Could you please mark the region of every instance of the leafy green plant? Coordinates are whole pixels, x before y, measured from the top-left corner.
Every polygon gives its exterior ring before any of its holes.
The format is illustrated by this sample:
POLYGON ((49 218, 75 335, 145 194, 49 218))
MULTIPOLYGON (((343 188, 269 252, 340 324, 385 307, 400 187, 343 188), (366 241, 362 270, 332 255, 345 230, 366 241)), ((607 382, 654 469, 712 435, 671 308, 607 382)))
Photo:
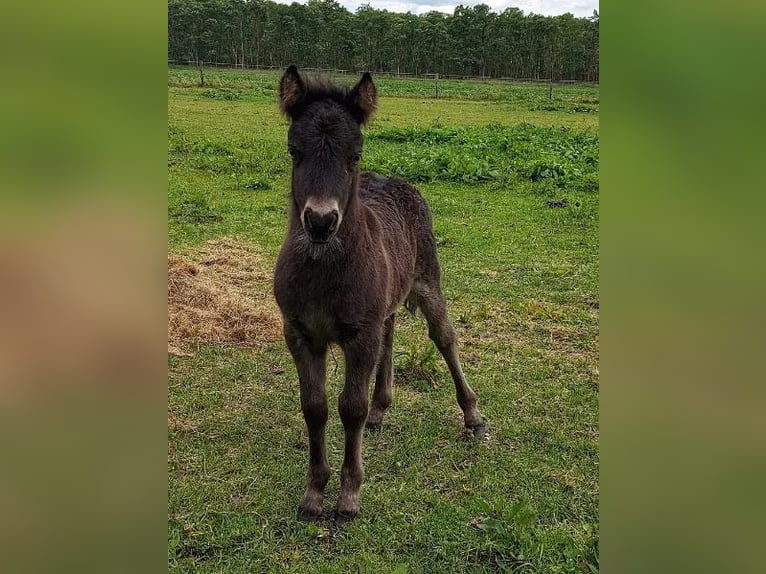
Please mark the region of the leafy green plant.
POLYGON ((249 180, 242 184, 241 188, 252 190, 267 190, 271 189, 271 185, 268 180, 260 179, 256 179, 254 178, 249 180))
POLYGON ((204 140, 196 143, 191 149, 192 152, 197 154, 211 156, 209 155, 234 156, 234 151, 225 144, 212 140, 204 140))
POLYGON ((540 542, 535 532, 535 528, 537 520, 535 514, 527 503, 520 501, 509 504, 499 500, 491 502, 480 500, 478 505, 483 513, 470 523, 485 536, 484 548, 494 553, 495 562, 500 566, 515 569, 525 566, 531 566, 531 560, 540 553, 540 542))
POLYGON ((372 132, 369 137, 370 143, 364 164, 365 168, 417 182, 447 181, 465 183, 500 182, 513 183, 519 178, 534 182, 554 181, 560 187, 571 185, 576 188, 579 181, 590 176, 598 167, 598 137, 561 128, 543 128, 526 123, 511 127, 491 125, 481 127, 459 128, 431 127, 397 128, 372 132))
POLYGON ((410 385, 422 391, 426 391, 439 388, 438 379, 438 352, 435 346, 430 342, 425 346, 414 343, 410 344, 405 351, 397 353, 395 365, 397 379, 410 385))
POLYGON ((528 175, 529 179, 533 181, 539 181, 543 179, 563 179, 566 175, 566 171, 563 166, 555 162, 550 162, 543 160, 533 163, 529 170, 528 175))
POLYGON ((242 92, 239 90, 224 87, 220 88, 217 88, 205 90, 202 94, 206 98, 219 100, 232 101, 242 99, 242 92))

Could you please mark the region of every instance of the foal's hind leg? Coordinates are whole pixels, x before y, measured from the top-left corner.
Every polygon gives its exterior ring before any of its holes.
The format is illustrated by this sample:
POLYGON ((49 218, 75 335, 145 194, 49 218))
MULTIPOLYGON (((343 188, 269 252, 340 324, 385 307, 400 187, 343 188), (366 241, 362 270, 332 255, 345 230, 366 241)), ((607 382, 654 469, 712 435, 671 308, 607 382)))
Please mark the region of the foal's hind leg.
POLYGON ((480 437, 484 435, 487 424, 477 408, 477 397, 475 392, 467 383, 458 358, 457 338, 447 313, 446 304, 440 287, 438 283, 434 285, 417 285, 418 304, 428 323, 429 337, 433 340, 446 362, 451 374, 455 385, 458 404, 463 411, 465 427, 475 436, 480 437))
POLYGON ((386 319, 383 331, 383 339, 381 343, 381 350, 376 373, 376 379, 371 406, 367 420, 367 427, 375 428, 380 426, 386 412, 392 401, 393 361, 393 344, 395 317, 395 313, 386 319))

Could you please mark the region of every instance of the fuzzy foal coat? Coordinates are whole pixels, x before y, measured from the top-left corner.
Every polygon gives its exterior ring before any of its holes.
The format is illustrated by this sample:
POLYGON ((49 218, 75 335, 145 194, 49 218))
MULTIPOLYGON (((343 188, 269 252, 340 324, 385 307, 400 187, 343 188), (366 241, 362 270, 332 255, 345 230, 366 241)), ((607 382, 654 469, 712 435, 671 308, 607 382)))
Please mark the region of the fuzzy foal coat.
MULTIPOLYGON (((400 306, 411 293, 416 278, 439 278, 438 261, 430 254, 435 254, 435 241, 431 228, 431 218, 426 204, 419 192, 403 181, 389 179, 373 173, 362 173, 359 182, 359 197, 347 209, 338 234, 342 249, 318 257, 302 248, 297 230, 301 223, 296 214, 291 215, 290 232, 281 252, 275 276, 275 295, 286 322, 293 325, 316 341, 340 343, 364 330, 376 328, 400 306)), ((368 349, 373 354, 379 349, 368 349)))
POLYGON ((288 230, 275 270, 274 293, 283 317, 285 339, 299 374, 301 407, 309 435, 309 464, 306 489, 298 511, 301 517, 312 519, 321 514, 325 487, 330 473, 324 434, 328 415, 326 388, 326 356, 329 343, 339 343, 346 359, 345 383, 337 404, 346 436, 337 516, 348 519, 358 514, 363 471, 361 449, 364 425, 379 426, 392 400, 393 363, 391 359, 396 308, 404 302, 412 310, 420 308, 428 323, 429 335, 445 359, 453 379, 466 427, 474 436, 482 436, 486 424, 478 411, 475 393, 466 382, 458 360, 457 345, 440 286, 440 272, 429 210, 420 193, 406 182, 358 170, 362 142, 361 125, 367 122, 375 108, 377 93, 369 73, 351 90, 327 84, 307 85, 294 67, 289 67, 280 83, 280 105, 291 121, 287 144, 293 159, 291 206, 288 230), (369 382, 376 376, 371 406, 368 402, 369 382))

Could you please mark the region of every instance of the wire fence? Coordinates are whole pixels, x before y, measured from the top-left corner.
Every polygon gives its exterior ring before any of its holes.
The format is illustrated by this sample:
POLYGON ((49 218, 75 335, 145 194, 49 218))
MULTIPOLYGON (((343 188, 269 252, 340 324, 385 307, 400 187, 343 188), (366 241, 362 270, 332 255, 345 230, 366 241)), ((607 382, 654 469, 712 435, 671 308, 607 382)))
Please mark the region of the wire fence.
MULTIPOLYGON (((485 82, 490 81, 517 83, 567 85, 598 86, 600 82, 568 79, 536 78, 501 77, 454 74, 424 73, 410 73, 369 70, 378 77, 389 78, 436 81, 441 80, 460 80, 485 82)), ((188 67, 201 68, 208 67, 244 71, 283 71, 286 66, 250 65, 233 65, 228 62, 217 62, 186 60, 178 60, 168 59, 168 67, 188 67)), ((366 70, 349 70, 329 68, 301 67, 301 71, 330 75, 357 75, 366 70)))

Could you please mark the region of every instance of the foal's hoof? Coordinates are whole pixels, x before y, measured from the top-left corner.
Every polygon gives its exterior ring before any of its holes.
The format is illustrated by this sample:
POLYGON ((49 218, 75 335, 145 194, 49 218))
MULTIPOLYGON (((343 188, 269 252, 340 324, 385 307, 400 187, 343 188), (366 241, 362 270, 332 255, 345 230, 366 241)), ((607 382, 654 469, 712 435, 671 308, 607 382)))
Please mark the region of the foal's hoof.
POLYGON ((297 512, 297 517, 299 521, 306 522, 313 522, 319 520, 321 513, 321 509, 318 513, 312 509, 308 510, 299 505, 297 512))
POLYGON ((481 422, 475 424, 467 425, 465 427, 467 435, 479 439, 484 437, 486 433, 486 420, 482 420, 481 422))
POLYGON ((375 432, 379 431, 382 427, 382 421, 378 422, 376 422, 368 420, 365 424, 366 429, 370 431, 375 432))
POLYGON ((365 423, 366 428, 373 430, 377 430, 381 428, 384 418, 385 414, 385 410, 374 407, 371 408, 365 423))
POLYGON ((335 523, 342 524, 350 522, 356 518, 359 514, 359 510, 351 511, 348 510, 342 511, 339 508, 335 513, 335 523))
POLYGON ((336 522, 342 523, 350 521, 359 516, 360 508, 359 493, 344 493, 342 492, 339 498, 335 514, 336 522))
POLYGON ((315 521, 319 519, 321 515, 322 509, 321 505, 318 505, 314 503, 308 503, 305 501, 298 506, 297 513, 298 518, 300 521, 309 522, 315 521))

